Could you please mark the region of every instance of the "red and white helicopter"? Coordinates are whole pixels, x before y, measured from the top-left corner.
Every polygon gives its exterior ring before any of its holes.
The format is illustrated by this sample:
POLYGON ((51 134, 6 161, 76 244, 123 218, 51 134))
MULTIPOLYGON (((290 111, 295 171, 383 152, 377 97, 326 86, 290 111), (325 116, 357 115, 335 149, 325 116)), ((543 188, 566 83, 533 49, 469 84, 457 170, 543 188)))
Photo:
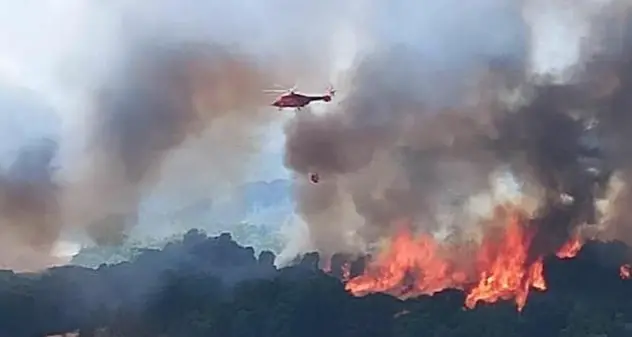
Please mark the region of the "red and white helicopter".
POLYGON ((278 98, 271 103, 271 106, 277 107, 279 111, 285 108, 293 108, 299 111, 312 102, 319 101, 330 102, 335 94, 335 91, 330 84, 325 94, 321 95, 309 95, 300 93, 296 91, 296 86, 290 89, 280 90, 264 90, 264 92, 271 93, 283 93, 278 98))

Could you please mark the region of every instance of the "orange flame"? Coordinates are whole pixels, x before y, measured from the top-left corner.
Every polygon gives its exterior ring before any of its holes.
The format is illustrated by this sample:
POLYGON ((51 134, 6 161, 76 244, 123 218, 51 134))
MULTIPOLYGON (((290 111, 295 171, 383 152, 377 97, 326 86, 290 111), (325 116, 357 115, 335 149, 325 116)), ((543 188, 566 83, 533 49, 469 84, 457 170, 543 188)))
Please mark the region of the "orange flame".
POLYGON ((461 289, 467 292, 465 307, 472 308, 480 301, 493 302, 500 300, 514 299, 519 311, 524 308, 530 289, 546 290, 546 285, 543 275, 543 264, 541 256, 533 261, 528 261, 528 252, 533 235, 527 231, 525 218, 516 212, 509 219, 499 238, 493 240, 486 236, 478 250, 474 274, 461 268, 452 260, 446 245, 441 245, 428 235, 420 235, 416 237, 407 229, 398 231, 391 241, 390 246, 369 264, 363 275, 350 279, 346 284, 346 289, 357 296, 375 292, 381 292, 400 297, 407 297, 425 294, 432 294, 448 288, 461 289))
MULTIPOLYGON (((465 307, 473 309, 479 301, 491 303, 501 300, 514 300, 520 312, 524 307, 530 291, 534 289, 544 291, 547 287, 543 274, 543 257, 529 258, 528 253, 534 233, 527 226, 527 218, 517 211, 504 212, 504 208, 498 207, 496 220, 509 216, 497 236, 491 231, 487 232, 482 242, 471 256, 476 256, 476 262, 471 271, 456 263, 455 253, 447 244, 438 244, 428 233, 416 236, 405 225, 391 238, 389 247, 381 252, 375 259, 371 261, 362 275, 349 279, 349 264, 343 265, 343 278, 346 282, 346 289, 357 297, 370 293, 381 292, 402 298, 421 295, 430 295, 448 288, 459 289, 466 291, 465 307)), ((556 256, 561 259, 570 259, 575 257, 585 244, 580 235, 575 235, 556 252, 556 256)), ((625 264, 620 267, 619 271, 621 279, 632 279, 632 264, 625 264)))
POLYGON ((479 259, 480 280, 477 286, 470 291, 465 299, 467 308, 473 308, 478 301, 495 302, 500 299, 510 299, 514 297, 519 311, 524 307, 529 291, 533 287, 542 290, 547 289, 542 274, 543 265, 541 258, 527 267, 528 252, 531 236, 527 235, 518 217, 514 215, 510 220, 505 232, 504 239, 497 244, 484 240, 479 259))
POLYGON ((632 266, 628 265, 630 264, 625 264, 620 267, 620 277, 623 279, 629 279, 631 278, 632 270, 632 266))
POLYGON ((557 252, 556 256, 561 259, 567 259, 574 258, 578 253, 583 245, 583 243, 579 237, 575 235, 575 237, 562 246, 558 252, 557 252))
POLYGON ((431 294, 442 290, 448 287, 455 287, 464 280, 465 274, 453 273, 449 264, 440 256, 440 248, 431 237, 423 235, 416 239, 409 230, 401 230, 392 238, 391 247, 370 264, 364 274, 352 279, 346 284, 346 288, 355 295, 362 295, 373 292, 382 292, 397 296, 407 297, 412 295, 431 294))

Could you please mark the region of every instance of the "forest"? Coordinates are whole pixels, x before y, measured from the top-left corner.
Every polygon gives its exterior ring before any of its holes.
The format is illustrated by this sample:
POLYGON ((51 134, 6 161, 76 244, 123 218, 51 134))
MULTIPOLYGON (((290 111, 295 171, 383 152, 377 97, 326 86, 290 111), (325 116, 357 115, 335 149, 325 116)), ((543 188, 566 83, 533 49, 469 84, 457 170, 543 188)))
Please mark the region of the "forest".
POLYGON ((5 271, 0 275, 0 336, 41 336, 74 333, 84 336, 233 336, 237 337, 406 336, 468 337, 557 336, 630 336, 632 329, 632 282, 621 274, 620 266, 626 259, 628 248, 619 242, 587 242, 574 259, 562 259, 552 256, 544 259, 544 275, 549 288, 545 291, 532 291, 523 309, 519 311, 511 299, 489 303, 479 303, 472 310, 464 307, 465 293, 456 289, 448 289, 429 295, 403 299, 380 293, 358 297, 345 290, 345 284, 336 270, 323 271, 319 255, 314 253, 298 257, 289 267, 275 268, 273 253, 264 251, 255 256, 254 249, 238 245, 228 233, 213 237, 192 229, 182 239, 170 243, 160 250, 148 248, 131 261, 101 266, 95 269, 75 266, 55 267, 41 273, 21 274, 5 271))

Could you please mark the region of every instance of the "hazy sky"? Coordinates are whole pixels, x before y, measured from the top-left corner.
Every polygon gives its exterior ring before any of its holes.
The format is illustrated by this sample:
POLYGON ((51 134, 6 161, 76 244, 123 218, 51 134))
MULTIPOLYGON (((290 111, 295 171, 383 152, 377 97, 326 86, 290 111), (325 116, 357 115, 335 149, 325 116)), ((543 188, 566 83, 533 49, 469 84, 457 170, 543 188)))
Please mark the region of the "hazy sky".
MULTIPOLYGON (((0 148, 0 158, 8 158, 30 136, 58 133, 62 146, 62 162, 71 163, 81 152, 80 148, 87 137, 86 111, 93 88, 103 76, 108 75, 121 49, 121 36, 148 33, 237 44, 243 49, 268 57, 302 57, 306 68, 317 68, 316 73, 299 80, 302 89, 309 91, 322 90, 329 82, 335 84, 342 98, 346 87, 339 76, 352 64, 355 55, 374 47, 395 43, 411 45, 448 65, 454 58, 471 56, 472 51, 504 54, 524 52, 516 38, 521 32, 512 15, 498 14, 498 4, 507 0, 476 0, 465 4, 458 0, 388 1, 373 0, 333 1, 301 1, 273 0, 265 3, 253 0, 224 1, 180 0, 20 0, 0 0, 0 92, 0 120, 10 132, 4 132, 0 148), (26 89, 32 91, 17 95, 13 92, 26 89)), ((577 54, 576 46, 583 29, 581 12, 550 1, 530 0, 527 12, 535 35, 533 44, 536 48, 532 56, 538 70, 560 69, 574 61, 577 54)), ((247 178, 268 180, 288 176, 283 164, 283 123, 293 115, 289 110, 270 125, 257 165, 247 178)))
MULTIPOLYGON (((465 13, 473 9, 458 4, 453 0, 431 1, 350 1, 344 5, 330 1, 320 2, 305 0, 301 6, 314 12, 308 17, 291 17, 297 12, 284 8, 288 1, 275 1, 280 7, 273 10, 257 1, 233 1, 229 4, 218 1, 112 1, 106 6, 102 0, 0 0, 0 85, 11 87, 24 87, 36 92, 30 95, 34 106, 49 105, 60 118, 65 139, 82 136, 82 111, 86 97, 81 85, 87 83, 84 79, 101 76, 105 66, 117 50, 117 15, 124 11, 131 12, 139 24, 156 21, 165 22, 161 26, 185 35, 205 31, 209 38, 231 35, 234 42, 245 42, 249 48, 267 48, 277 53, 275 46, 293 47, 277 41, 299 34, 316 38, 310 45, 323 43, 332 48, 320 48, 320 52, 330 52, 332 60, 330 73, 322 76, 335 78, 336 72, 349 65, 355 52, 371 40, 386 40, 414 44, 442 58, 452 50, 457 54, 461 43, 446 42, 457 38, 464 13, 451 13, 452 19, 437 15, 431 9, 458 8, 465 13), (308 27, 300 21, 314 21, 323 16, 330 17, 318 25, 308 27), (272 12, 287 13, 286 23, 269 24, 280 15, 272 12), (206 22, 210 18, 215 20, 212 24, 206 22), (454 21, 441 24, 441 20, 454 21)), ((581 33, 576 13, 547 4, 548 10, 538 10, 534 58, 540 69, 560 68, 572 61, 577 53, 571 41, 578 39, 581 33)), ((282 176, 286 173, 280 158, 283 144, 281 119, 270 128, 270 142, 266 146, 264 166, 253 178, 266 179, 282 176)), ((496 22, 481 27, 496 32, 506 30, 507 36, 493 34, 497 41, 490 42, 490 48, 495 48, 494 43, 506 49, 512 38, 511 23, 496 22)), ((31 120, 18 127, 25 129, 23 133, 42 133, 41 127, 32 127, 38 122, 31 120)), ((14 109, 0 109, 0 115, 15 114, 14 109)))
MULTIPOLYGON (((274 58, 292 57, 303 60, 305 77, 298 80, 301 89, 308 91, 323 90, 329 82, 337 86, 339 98, 344 97, 345 86, 341 74, 352 65, 354 58, 373 47, 396 43, 412 45, 448 65, 454 57, 469 57, 468 51, 485 51, 491 53, 522 53, 515 38, 519 31, 510 16, 489 15, 488 8, 508 0, 476 0, 468 2, 457 0, 348 0, 344 2, 331 0, 272 0, 268 1, 250 0, 0 0, 0 138, 0 164, 4 165, 29 138, 55 134, 61 142, 62 163, 71 163, 80 153, 88 133, 86 121, 90 95, 103 76, 107 76, 121 49, 121 39, 131 27, 135 34, 147 33, 142 27, 152 33, 233 43, 248 51, 274 58), (468 36, 490 36, 484 43, 468 36), (471 41, 484 44, 471 47, 471 41)), ((564 1, 529 0, 529 18, 534 34, 532 59, 539 71, 558 70, 574 62, 577 56, 577 44, 584 30, 582 13, 564 1)), ((283 123, 293 115, 289 110, 271 124, 255 170, 251 170, 248 179, 265 180, 286 177, 288 173, 283 166, 283 123)), ((583 5, 597 0, 583 0, 583 5)))

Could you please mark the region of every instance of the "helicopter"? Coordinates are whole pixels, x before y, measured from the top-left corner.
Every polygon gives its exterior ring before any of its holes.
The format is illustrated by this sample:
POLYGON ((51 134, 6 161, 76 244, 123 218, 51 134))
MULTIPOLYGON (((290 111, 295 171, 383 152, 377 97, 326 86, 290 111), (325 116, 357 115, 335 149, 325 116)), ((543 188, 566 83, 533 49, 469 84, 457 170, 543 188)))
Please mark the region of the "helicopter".
POLYGON ((284 108, 294 108, 297 112, 312 102, 319 101, 330 102, 335 94, 335 89, 330 85, 324 95, 308 95, 300 93, 296 91, 296 86, 290 89, 282 90, 264 90, 264 92, 271 93, 283 93, 275 101, 271 103, 271 106, 277 107, 280 112, 284 108))

